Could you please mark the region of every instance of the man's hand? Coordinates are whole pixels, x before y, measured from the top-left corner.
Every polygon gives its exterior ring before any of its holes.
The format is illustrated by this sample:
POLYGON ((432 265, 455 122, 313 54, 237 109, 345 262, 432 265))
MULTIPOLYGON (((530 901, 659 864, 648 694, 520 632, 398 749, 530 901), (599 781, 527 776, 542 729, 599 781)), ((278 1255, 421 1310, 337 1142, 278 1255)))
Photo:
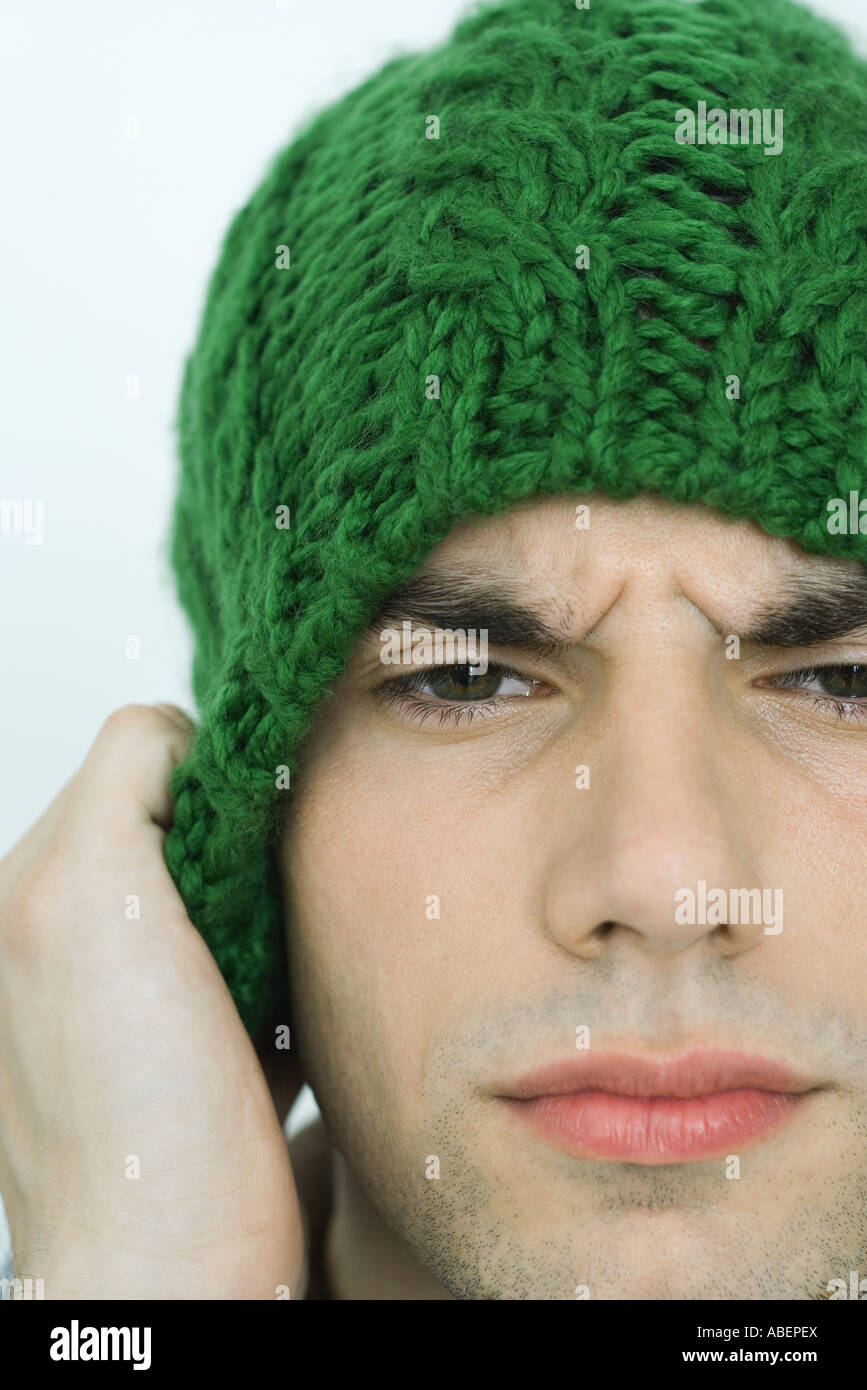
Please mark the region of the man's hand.
POLYGON ((284 1135, 259 1062, 215 961, 185 911, 162 857, 164 835, 172 820, 169 776, 188 751, 194 729, 175 706, 130 706, 109 716, 78 772, 0 864, 0 1184, 9 1219, 18 1276, 44 1279, 45 1298, 274 1299, 282 1285, 296 1298, 304 1265, 301 1218, 284 1135))

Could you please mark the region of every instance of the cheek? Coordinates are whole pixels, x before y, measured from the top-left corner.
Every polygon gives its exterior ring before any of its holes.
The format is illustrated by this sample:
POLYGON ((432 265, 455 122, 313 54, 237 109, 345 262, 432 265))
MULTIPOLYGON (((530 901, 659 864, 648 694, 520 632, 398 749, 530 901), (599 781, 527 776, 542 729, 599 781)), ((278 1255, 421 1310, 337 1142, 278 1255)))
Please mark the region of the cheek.
POLYGON ((448 1015, 465 1016, 468 1005, 482 1006, 514 981, 516 939, 504 950, 505 938, 528 907, 513 901, 530 879, 525 815, 506 797, 490 799, 490 788, 458 773, 455 760, 436 753, 411 760, 372 749, 363 754, 330 758, 308 776, 286 831, 282 851, 294 1013, 317 1059, 327 1057, 333 1070, 364 1062, 366 1087, 373 1066, 399 1105, 411 1105, 431 1042, 448 1029, 448 1015))
POLYGON ((867 832, 867 816, 862 806, 846 798, 798 799, 797 788, 778 806, 768 801, 762 821, 763 832, 780 853, 779 881, 784 884, 786 927, 765 954, 769 970, 780 982, 792 982, 804 997, 826 1004, 831 995, 838 1000, 843 1013, 862 1018, 867 1010, 867 832))

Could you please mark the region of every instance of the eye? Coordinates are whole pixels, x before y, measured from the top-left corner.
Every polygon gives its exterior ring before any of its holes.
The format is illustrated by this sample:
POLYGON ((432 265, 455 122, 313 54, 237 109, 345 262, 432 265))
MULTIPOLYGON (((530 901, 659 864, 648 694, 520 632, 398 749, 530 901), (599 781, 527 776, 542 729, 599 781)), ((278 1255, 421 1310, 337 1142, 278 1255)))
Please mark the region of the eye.
POLYGON ((845 663, 834 665, 811 667, 769 678, 766 684, 801 691, 812 698, 816 706, 835 712, 840 719, 867 719, 867 663, 845 663))
POLYGON ((550 692, 551 688, 543 682, 525 676, 519 671, 501 664, 491 663, 484 672, 469 664, 434 667, 419 670, 385 683, 375 693, 388 702, 397 706, 403 714, 421 721, 433 714, 439 715, 439 724, 495 715, 505 703, 516 699, 550 692))
POLYGON ((414 688, 421 694, 430 695, 442 700, 466 700, 475 701, 507 696, 525 696, 530 694, 534 682, 509 671, 505 667, 490 666, 483 672, 469 664, 435 668, 420 673, 421 679, 414 688))

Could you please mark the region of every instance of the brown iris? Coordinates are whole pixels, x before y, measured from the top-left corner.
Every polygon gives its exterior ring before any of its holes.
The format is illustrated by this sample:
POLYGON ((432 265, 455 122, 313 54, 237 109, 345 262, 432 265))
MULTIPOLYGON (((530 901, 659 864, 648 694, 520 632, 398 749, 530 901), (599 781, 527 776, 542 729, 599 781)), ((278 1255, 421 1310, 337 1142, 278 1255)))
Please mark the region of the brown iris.
POLYGON ((846 665, 820 669, 817 673, 817 677, 823 688, 823 692, 835 698, 846 699, 867 699, 867 665, 846 665))
POLYGON ((483 673, 469 665, 459 665, 450 667, 436 668, 424 674, 424 686, 434 693, 437 698, 456 701, 470 699, 482 700, 492 698, 503 680, 503 671, 493 666, 483 673))

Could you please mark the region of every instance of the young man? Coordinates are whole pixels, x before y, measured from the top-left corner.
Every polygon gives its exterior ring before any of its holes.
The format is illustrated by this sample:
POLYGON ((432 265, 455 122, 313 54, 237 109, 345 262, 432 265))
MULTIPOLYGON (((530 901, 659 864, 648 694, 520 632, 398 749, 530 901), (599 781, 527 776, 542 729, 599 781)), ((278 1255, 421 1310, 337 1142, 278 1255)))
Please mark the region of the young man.
POLYGON ((733 0, 601 4, 582 12, 551 0, 515 0, 470 17, 441 51, 395 61, 298 136, 230 227, 184 382, 174 561, 196 635, 197 728, 173 707, 128 707, 109 718, 78 774, 0 866, 0 1176, 20 1274, 45 1278, 45 1297, 519 1299, 829 1298, 867 1277, 867 623, 865 67, 828 26, 781 0, 746 14, 733 0), (311 1083, 324 1119, 287 1153, 279 1122, 302 1079, 311 1083))

